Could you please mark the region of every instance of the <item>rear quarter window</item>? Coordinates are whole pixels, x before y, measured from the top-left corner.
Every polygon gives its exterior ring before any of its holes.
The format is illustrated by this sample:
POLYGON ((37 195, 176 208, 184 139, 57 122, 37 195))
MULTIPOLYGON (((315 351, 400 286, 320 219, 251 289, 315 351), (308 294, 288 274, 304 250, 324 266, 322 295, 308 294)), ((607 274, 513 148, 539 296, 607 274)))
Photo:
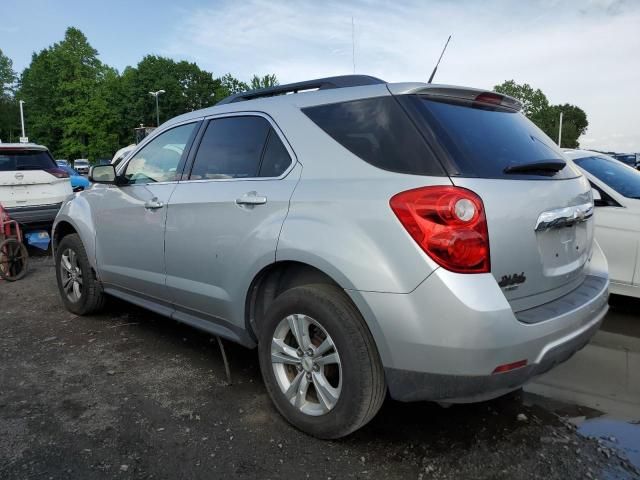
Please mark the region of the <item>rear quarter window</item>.
POLYGON ((420 133, 393 96, 364 99, 304 108, 302 112, 334 140, 352 153, 373 166, 393 172, 433 176, 445 176, 445 171, 430 151, 420 133))

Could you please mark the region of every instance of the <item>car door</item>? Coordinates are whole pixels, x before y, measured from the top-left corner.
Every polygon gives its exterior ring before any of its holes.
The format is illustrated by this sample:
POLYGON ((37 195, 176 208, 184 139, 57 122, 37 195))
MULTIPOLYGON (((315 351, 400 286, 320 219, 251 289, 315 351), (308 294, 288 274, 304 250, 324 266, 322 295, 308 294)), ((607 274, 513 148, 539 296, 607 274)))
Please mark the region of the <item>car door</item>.
POLYGON ((208 320, 232 329, 244 327, 244 305, 249 283, 264 266, 274 262, 278 236, 288 210, 289 201, 300 175, 301 167, 294 159, 293 152, 276 126, 265 115, 244 113, 209 120, 203 132, 187 178, 178 184, 170 202, 165 239, 168 296, 177 309, 175 315, 185 321, 208 320))
POLYGON ((595 219, 595 237, 604 252, 608 262, 610 281, 618 283, 629 284, 633 282, 638 244, 638 226, 639 220, 634 212, 630 211, 615 200, 603 190, 602 186, 599 187, 592 182, 593 187, 600 193, 603 201, 596 202, 595 219))
POLYGON ((164 233, 167 211, 166 206, 184 166, 188 148, 192 144, 199 122, 190 122, 166 130, 154 137, 135 153, 119 172, 117 185, 97 185, 86 193, 86 198, 90 201, 96 229, 96 258, 101 279, 106 289, 113 288, 141 297, 147 297, 159 303, 166 303, 164 252, 164 233))

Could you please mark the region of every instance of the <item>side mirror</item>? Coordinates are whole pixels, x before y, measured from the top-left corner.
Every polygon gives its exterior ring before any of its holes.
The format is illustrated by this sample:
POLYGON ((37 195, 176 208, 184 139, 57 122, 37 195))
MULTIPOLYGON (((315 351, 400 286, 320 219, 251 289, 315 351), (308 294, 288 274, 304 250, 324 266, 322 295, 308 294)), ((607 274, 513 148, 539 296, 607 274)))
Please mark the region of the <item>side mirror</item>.
POLYGON ((609 204, 608 202, 602 199, 602 195, 601 194, 597 189, 593 188, 592 189, 592 194, 594 205, 595 207, 604 206, 608 206, 609 204))
POLYGON ((115 167, 110 164, 108 165, 99 165, 91 167, 89 173, 88 177, 90 181, 95 183, 112 184, 116 183, 116 176, 115 167))

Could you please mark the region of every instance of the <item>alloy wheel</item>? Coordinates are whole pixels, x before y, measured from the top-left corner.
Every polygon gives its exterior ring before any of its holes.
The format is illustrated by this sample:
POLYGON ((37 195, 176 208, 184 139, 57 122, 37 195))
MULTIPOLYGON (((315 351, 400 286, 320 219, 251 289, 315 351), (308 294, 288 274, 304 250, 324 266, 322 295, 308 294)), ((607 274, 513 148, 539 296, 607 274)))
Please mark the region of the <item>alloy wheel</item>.
POLYGON ((61 255, 60 267, 62 289, 69 300, 74 303, 78 302, 82 296, 83 284, 83 278, 81 269, 78 260, 76 252, 68 247, 61 255))
POLYGON ((331 337, 318 321, 304 314, 292 314, 281 320, 274 332, 271 347, 271 361, 277 382, 282 392, 290 403, 303 413, 313 416, 326 414, 335 407, 339 399, 342 387, 342 372, 340 356, 331 337))

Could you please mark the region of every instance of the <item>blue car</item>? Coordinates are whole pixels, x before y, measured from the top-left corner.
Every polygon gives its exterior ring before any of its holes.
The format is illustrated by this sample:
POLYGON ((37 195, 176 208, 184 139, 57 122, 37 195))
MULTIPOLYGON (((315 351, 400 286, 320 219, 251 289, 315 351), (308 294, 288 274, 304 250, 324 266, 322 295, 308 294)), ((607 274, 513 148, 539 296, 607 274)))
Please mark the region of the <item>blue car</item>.
POLYGON ((73 168, 67 165, 59 165, 59 168, 63 170, 69 174, 71 183, 72 189, 75 192, 83 191, 90 186, 89 180, 80 174, 73 168))

